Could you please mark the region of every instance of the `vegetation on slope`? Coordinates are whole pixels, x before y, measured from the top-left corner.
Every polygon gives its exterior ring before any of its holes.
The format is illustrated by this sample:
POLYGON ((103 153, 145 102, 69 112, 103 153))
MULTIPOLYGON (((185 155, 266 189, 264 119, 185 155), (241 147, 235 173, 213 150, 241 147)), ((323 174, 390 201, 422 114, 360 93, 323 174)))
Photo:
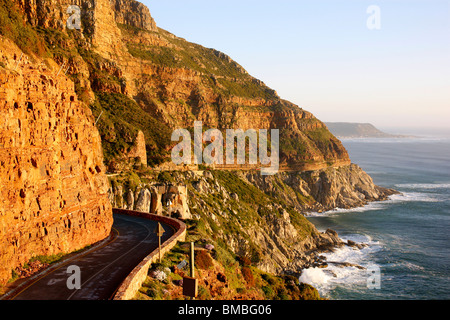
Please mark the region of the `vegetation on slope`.
POLYGON ((159 29, 158 33, 144 30, 124 25, 119 25, 124 33, 126 39, 135 39, 145 33, 161 39, 165 42, 165 45, 157 45, 141 43, 136 43, 131 40, 126 44, 130 54, 137 58, 149 61, 159 66, 174 68, 185 68, 199 72, 204 75, 204 82, 206 86, 215 88, 217 92, 226 96, 236 96, 248 98, 278 99, 274 91, 264 85, 251 76, 238 64, 226 55, 214 49, 206 48, 202 46, 174 36, 163 29, 159 29))
MULTIPOLYGON (((189 267, 186 266, 180 270, 174 267, 184 260, 189 261, 189 243, 194 242, 196 246, 196 274, 200 281, 200 299, 320 299, 316 289, 298 282, 298 275, 275 275, 262 271, 258 266, 269 257, 276 248, 268 248, 254 237, 250 236, 249 230, 257 230, 258 233, 265 232, 271 237, 272 232, 278 233, 277 225, 272 226, 267 222, 276 219, 286 219, 281 216, 281 207, 288 212, 290 222, 296 231, 295 242, 299 242, 315 234, 317 230, 294 206, 283 198, 278 198, 265 193, 247 181, 237 172, 212 171, 206 170, 203 177, 189 173, 173 172, 152 173, 138 177, 125 175, 112 177, 113 185, 122 185, 121 190, 126 190, 130 184, 136 186, 135 195, 148 184, 163 183, 178 185, 183 184, 188 186, 188 202, 193 219, 186 221, 188 228, 186 242, 178 244, 172 251, 165 256, 161 264, 155 264, 151 269, 148 277, 135 299, 183 299, 180 281, 183 277, 189 275, 189 267), (155 272, 159 274, 165 273, 164 280, 156 279, 155 272)), ((280 178, 274 186, 274 195, 281 193, 288 187, 280 178)), ((296 245, 285 238, 280 238, 288 247, 296 245)), ((312 200, 303 198, 306 204, 312 200)), ((117 199, 119 206, 122 201, 117 199)))
MULTIPOLYGON (((253 266, 249 259, 233 255, 219 247, 211 250, 204 249, 205 243, 196 245, 195 275, 199 280, 198 300, 321 300, 320 296, 316 289, 306 284, 300 283, 297 277, 291 276, 276 276, 262 271, 253 266)), ((189 261, 189 242, 179 243, 170 253, 165 256, 161 263, 157 263, 153 265, 146 280, 135 296, 135 300, 180 300, 187 299, 182 293, 183 276, 189 276, 189 266, 187 265, 181 269, 176 268, 181 261, 189 261), (152 275, 156 273, 163 274, 162 279, 157 279, 152 275)))
POLYGON ((170 143, 170 133, 167 127, 161 125, 152 117, 141 108, 136 102, 125 95, 118 93, 107 93, 97 92, 95 103, 91 106, 94 114, 99 119, 97 126, 102 137, 105 160, 108 163, 114 159, 129 151, 134 144, 138 131, 141 130, 144 134, 146 138, 146 146, 149 165, 156 165, 164 161, 168 153, 165 149, 170 143))

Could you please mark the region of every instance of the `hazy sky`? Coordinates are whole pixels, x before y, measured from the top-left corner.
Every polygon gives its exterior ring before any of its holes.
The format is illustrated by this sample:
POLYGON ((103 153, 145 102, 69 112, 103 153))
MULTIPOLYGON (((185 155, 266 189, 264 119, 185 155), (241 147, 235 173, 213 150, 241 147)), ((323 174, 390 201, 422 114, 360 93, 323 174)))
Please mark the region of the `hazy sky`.
POLYGON ((323 121, 370 122, 380 127, 450 127, 450 0, 429 0, 418 1, 410 0, 371 1, 355 0, 310 0, 306 1, 290 0, 267 1, 263 0, 229 0, 225 1, 197 0, 142 0, 149 8, 158 26, 190 41, 225 52, 244 67, 248 72, 277 91, 280 96, 312 112, 323 121), (368 18, 372 23, 373 12, 367 14, 367 8, 375 4, 380 10, 380 29, 370 30, 367 26, 368 18))

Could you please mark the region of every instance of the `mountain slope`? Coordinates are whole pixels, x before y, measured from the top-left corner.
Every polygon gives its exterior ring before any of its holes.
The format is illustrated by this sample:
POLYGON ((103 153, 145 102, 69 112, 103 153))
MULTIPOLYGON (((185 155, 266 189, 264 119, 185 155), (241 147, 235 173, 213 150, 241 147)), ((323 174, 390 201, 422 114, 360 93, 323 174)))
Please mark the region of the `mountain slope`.
POLYGON ((340 138, 399 138, 405 136, 389 134, 381 131, 371 124, 367 123, 360 123, 332 122, 327 122, 326 125, 331 132, 336 136, 340 138))
POLYGON ((133 0, 112 1, 106 0, 97 1, 95 5, 89 1, 81 2, 81 30, 67 30, 64 22, 69 18, 63 1, 53 0, 44 3, 39 7, 31 1, 14 1, 18 12, 22 12, 39 44, 34 53, 50 57, 67 68, 67 74, 75 83, 75 88, 81 100, 91 105, 95 117, 101 116, 98 123, 105 151, 106 162, 124 160, 132 147, 139 130, 145 133, 149 164, 153 166, 169 161, 170 133, 174 128, 192 128, 195 120, 202 121, 205 128, 232 129, 280 129, 281 151, 281 170, 301 170, 322 168, 332 165, 346 165, 350 163, 347 152, 340 142, 327 129, 325 125, 310 113, 281 98, 261 81, 252 77, 237 63, 221 52, 188 42, 157 27, 146 8, 133 0), (141 115, 119 112, 117 106, 124 103, 138 110, 138 106, 145 111, 147 120, 137 122, 137 118, 142 119, 141 115))

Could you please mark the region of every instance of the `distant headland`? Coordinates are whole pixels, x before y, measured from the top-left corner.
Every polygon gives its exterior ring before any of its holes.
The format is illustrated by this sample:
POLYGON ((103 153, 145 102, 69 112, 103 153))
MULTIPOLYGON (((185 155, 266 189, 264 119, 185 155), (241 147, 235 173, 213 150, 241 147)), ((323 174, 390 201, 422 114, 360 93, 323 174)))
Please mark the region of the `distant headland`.
POLYGON ((328 128, 336 137, 341 138, 407 138, 412 137, 407 135, 398 135, 386 133, 378 129, 373 125, 369 123, 358 123, 336 122, 329 122, 325 123, 328 128))

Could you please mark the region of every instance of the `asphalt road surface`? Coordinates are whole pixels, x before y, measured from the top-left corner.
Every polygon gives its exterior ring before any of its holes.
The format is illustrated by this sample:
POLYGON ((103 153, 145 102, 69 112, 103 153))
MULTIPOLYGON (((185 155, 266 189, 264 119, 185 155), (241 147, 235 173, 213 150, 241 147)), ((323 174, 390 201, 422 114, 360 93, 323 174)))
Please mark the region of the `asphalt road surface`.
MULTIPOLYGON (((158 248, 158 239, 154 231, 157 226, 157 222, 141 218, 114 214, 113 237, 103 245, 93 249, 87 253, 81 253, 74 258, 62 263, 55 270, 50 271, 14 292, 9 299, 18 300, 106 300, 111 299, 122 282, 135 267, 150 253, 158 248), (75 274, 71 266, 79 267, 81 289, 70 289, 67 284, 76 284, 71 277, 75 274)), ((161 240, 164 244, 175 232, 171 226, 162 224, 165 232, 161 240)))

